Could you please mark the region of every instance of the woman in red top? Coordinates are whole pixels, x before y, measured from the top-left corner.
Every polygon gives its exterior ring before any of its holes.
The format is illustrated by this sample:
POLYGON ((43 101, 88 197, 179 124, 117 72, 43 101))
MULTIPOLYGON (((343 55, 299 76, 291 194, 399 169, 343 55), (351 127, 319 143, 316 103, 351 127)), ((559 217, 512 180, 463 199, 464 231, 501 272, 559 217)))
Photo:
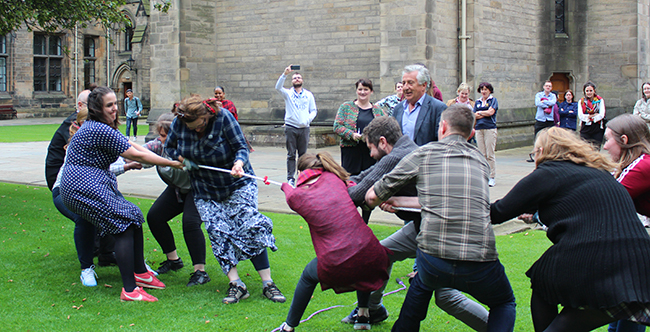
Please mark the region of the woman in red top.
POLYGON ((298 160, 299 175, 296 189, 287 183, 282 185, 289 206, 303 217, 308 224, 317 258, 313 259, 305 268, 296 287, 293 300, 286 321, 281 327, 281 331, 293 331, 299 323, 317 284, 320 283, 323 290, 331 288, 337 293, 348 292, 358 290, 359 311, 354 328, 358 330, 370 330, 368 305, 370 293, 380 288, 389 276, 386 270, 389 262, 388 257, 390 251, 381 245, 372 231, 363 221, 347 192, 349 175, 326 151, 316 155, 307 153, 298 160))
POLYGON ((217 86, 214 91, 214 98, 217 99, 218 105, 223 108, 227 109, 235 118, 238 122, 238 117, 237 110, 233 102, 229 100, 225 99, 225 89, 221 86, 217 86))

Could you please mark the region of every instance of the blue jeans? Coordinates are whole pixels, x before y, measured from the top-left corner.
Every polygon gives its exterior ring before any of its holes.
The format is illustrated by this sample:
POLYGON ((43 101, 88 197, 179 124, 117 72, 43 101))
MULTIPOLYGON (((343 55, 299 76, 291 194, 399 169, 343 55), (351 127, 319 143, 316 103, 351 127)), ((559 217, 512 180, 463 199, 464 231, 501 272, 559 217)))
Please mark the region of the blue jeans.
POLYGON ((138 118, 128 118, 127 116, 126 121, 126 135, 127 137, 130 136, 130 130, 132 123, 133 125, 133 136, 137 136, 137 126, 138 118))
POLYGON ((74 240, 81 269, 85 269, 91 267, 93 263, 94 251, 95 226, 78 215, 69 210, 63 203, 60 193, 60 187, 55 187, 52 191, 54 205, 60 213, 71 220, 75 223, 74 234, 74 240))
POLYGON ((498 260, 490 262, 480 262, 458 261, 436 258, 417 249, 418 273, 411 284, 398 319, 393 327, 392 331, 418 331, 422 320, 426 317, 428 306, 421 305, 421 296, 426 296, 427 289, 435 290, 447 287, 456 289, 470 294, 477 300, 490 308, 487 331, 504 332, 513 331, 516 314, 515 306, 515 298, 511 287, 502 265, 498 260))
POLYGON ((642 325, 637 324, 633 322, 625 320, 621 320, 609 324, 608 331, 609 332, 644 332, 646 329, 646 327, 642 325))

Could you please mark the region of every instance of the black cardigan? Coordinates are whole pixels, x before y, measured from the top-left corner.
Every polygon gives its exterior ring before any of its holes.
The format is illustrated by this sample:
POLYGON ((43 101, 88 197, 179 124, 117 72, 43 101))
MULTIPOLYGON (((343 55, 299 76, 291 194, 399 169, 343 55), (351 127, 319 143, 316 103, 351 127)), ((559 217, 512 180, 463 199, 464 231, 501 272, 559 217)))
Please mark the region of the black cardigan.
POLYGON ((637 217, 633 203, 625 188, 621 185, 607 172, 565 161, 543 162, 530 174, 519 182, 504 198, 491 205, 491 218, 494 223, 499 223, 517 216, 522 213, 537 210, 541 221, 549 227, 546 235, 554 243, 533 265, 526 274, 530 277, 533 291, 548 302, 574 308, 585 306, 603 309, 630 302, 650 303, 650 238, 637 217))

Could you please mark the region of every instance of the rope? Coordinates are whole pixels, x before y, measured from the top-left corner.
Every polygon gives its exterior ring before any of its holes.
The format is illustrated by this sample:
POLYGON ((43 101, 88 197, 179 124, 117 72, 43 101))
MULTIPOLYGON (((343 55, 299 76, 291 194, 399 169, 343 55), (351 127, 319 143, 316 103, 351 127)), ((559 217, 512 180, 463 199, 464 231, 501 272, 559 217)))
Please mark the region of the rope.
MULTIPOLYGON (((308 321, 316 315, 330 310, 335 308, 351 306, 351 305, 355 305, 357 302, 352 303, 354 304, 348 305, 337 305, 318 310, 310 315, 305 319, 301 320, 300 323, 303 323, 308 321)), ((382 298, 383 297, 408 289, 404 283, 401 279, 402 278, 396 278, 396 282, 402 286, 402 287, 399 288, 390 292, 383 294, 382 298)), ((279 327, 274 329, 270 332, 277 332, 282 331, 280 326, 279 327)))
MULTIPOLYGON (((282 183, 268 179, 268 175, 262 178, 254 175, 244 173, 243 176, 247 177, 261 181, 266 185, 273 184, 279 186, 283 185, 282 184, 282 183)), ((203 165, 198 165, 199 168, 207 169, 210 170, 217 171, 230 174, 231 170, 215 167, 203 165)))

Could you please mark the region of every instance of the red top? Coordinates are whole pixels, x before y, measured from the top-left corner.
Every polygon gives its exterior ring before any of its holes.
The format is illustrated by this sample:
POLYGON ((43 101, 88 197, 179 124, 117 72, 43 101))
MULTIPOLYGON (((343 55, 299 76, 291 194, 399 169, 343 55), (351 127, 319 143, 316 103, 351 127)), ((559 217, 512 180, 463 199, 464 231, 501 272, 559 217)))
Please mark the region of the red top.
POLYGON ((390 250, 381 245, 372 231, 363 221, 347 192, 347 185, 334 174, 320 170, 310 170, 302 173, 296 189, 285 183, 281 187, 285 193, 288 205, 305 219, 309 226, 313 244, 318 260, 317 271, 322 290, 333 288, 336 293, 348 292, 355 290, 369 292, 379 289, 389 277, 386 270, 389 263, 388 254, 391 254, 390 250), (317 178, 316 182, 307 185, 306 181, 317 178))
POLYGON ((222 107, 228 110, 234 116, 237 121, 238 119, 238 117, 237 110, 233 102, 228 100, 225 100, 225 99, 220 103, 222 103, 222 107))
POLYGON ((646 154, 643 154, 624 169, 617 179, 628 191, 634 202, 637 213, 647 216, 650 216, 650 155, 646 154))

